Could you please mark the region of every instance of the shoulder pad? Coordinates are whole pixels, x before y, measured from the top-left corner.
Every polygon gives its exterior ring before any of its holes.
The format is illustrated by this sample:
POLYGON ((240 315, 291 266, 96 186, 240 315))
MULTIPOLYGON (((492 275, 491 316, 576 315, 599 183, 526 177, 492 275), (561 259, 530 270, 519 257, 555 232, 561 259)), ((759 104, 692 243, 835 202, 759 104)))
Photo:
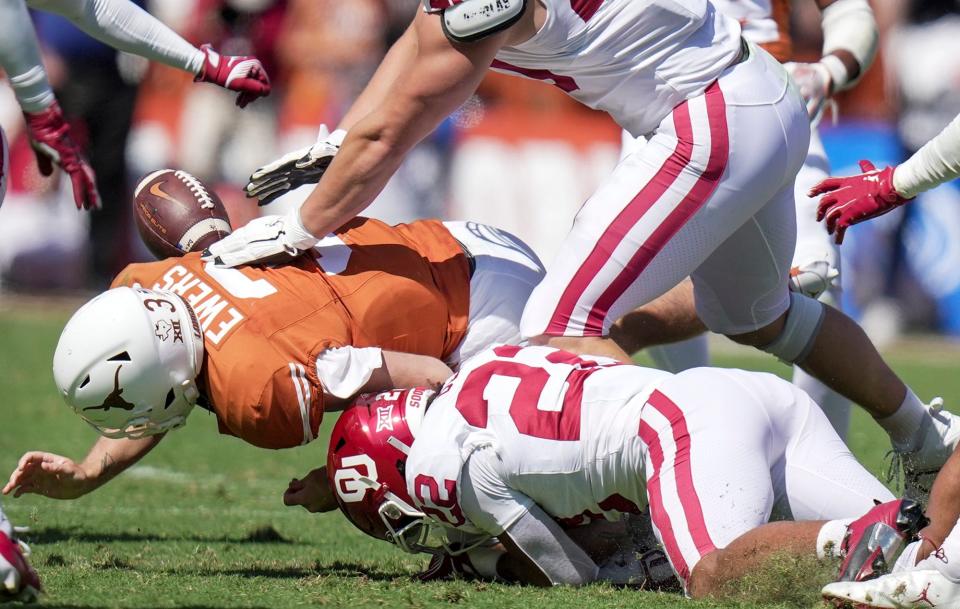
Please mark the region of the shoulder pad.
POLYGON ((464 0, 443 10, 442 19, 443 30, 448 39, 455 42, 469 42, 481 39, 511 26, 523 15, 527 0, 464 0))

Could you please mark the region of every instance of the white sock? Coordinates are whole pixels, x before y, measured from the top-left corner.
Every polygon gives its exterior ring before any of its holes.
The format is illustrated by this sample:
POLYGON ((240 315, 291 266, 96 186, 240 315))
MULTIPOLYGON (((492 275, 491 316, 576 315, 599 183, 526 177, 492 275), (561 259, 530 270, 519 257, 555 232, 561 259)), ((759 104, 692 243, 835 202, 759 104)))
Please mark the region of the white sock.
POLYGON ((919 440, 918 433, 923 419, 929 415, 926 407, 913 392, 909 387, 903 402, 896 412, 886 417, 876 419, 877 423, 887 432, 895 449, 910 452, 920 448, 917 445, 919 440))
POLYGON ((840 554, 840 546, 849 525, 856 518, 849 518, 845 519, 827 521, 821 528, 817 536, 816 547, 817 556, 819 559, 832 558, 837 558, 840 554))

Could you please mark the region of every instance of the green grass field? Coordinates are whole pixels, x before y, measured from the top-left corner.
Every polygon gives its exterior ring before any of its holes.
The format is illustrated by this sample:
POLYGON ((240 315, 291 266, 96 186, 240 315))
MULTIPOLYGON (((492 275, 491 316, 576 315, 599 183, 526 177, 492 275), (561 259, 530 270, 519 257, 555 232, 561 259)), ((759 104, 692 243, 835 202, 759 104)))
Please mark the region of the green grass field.
MULTIPOLYGON (((290 451, 261 451, 217 434, 214 418, 198 410, 185 428, 172 433, 142 464, 88 497, 67 503, 33 496, 3 502, 14 522, 32 529, 23 537, 33 546, 33 560, 47 588, 41 603, 53 607, 275 607, 301 606, 364 607, 621 607, 816 606, 818 602, 815 587, 804 567, 776 566, 767 577, 745 583, 741 600, 727 603, 687 601, 676 595, 637 592, 601 585, 578 589, 542 589, 462 582, 420 584, 410 580, 425 561, 363 536, 337 514, 315 516, 283 506, 279 498, 289 479, 325 462, 325 441, 290 451), (776 599, 770 588, 782 590, 776 599)), ((55 393, 50 367, 54 346, 69 310, 36 306, 0 310, 0 394, 3 400, 3 432, 0 436, 0 476, 5 480, 23 451, 40 448, 80 459, 96 435, 68 410, 55 393)), ((946 346, 921 344, 898 349, 889 359, 924 398, 943 394, 949 406, 960 400, 960 352, 946 346)), ((853 450, 878 474, 888 444, 875 425, 858 412, 851 435, 853 450)), ((728 354, 717 359, 719 364, 788 372, 768 358, 728 354)))

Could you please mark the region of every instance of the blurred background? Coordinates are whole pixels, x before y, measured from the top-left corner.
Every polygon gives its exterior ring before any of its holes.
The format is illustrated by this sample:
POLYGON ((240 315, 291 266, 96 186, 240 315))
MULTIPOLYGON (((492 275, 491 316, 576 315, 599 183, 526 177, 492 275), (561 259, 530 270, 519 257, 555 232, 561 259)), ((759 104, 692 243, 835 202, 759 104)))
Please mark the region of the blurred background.
MULTIPOLYGON (((233 105, 234 94, 209 85, 193 86, 188 75, 114 51, 87 37, 63 19, 42 12, 34 15, 51 81, 96 171, 105 208, 92 214, 76 212, 65 181, 39 176, 23 131, 21 113, 5 80, 0 80, 0 122, 12 142, 11 184, 0 215, 0 302, 17 294, 58 294, 101 290, 127 262, 150 259, 133 226, 130 201, 133 188, 141 177, 164 166, 186 169, 217 190, 237 227, 262 211, 240 193, 250 171, 286 152, 312 143, 321 122, 334 127, 420 4, 416 0, 155 0, 139 3, 195 44, 210 42, 224 54, 255 54, 265 63, 274 84, 273 94, 241 111, 233 105)), ((546 84, 491 74, 474 97, 411 154, 398 174, 367 214, 395 223, 427 216, 488 222, 517 233, 537 251, 548 265, 579 206, 617 162, 621 130, 604 115, 586 109, 546 84)), ((872 0, 881 28, 881 55, 857 88, 839 98, 836 112, 824 118, 822 130, 835 175, 853 173, 860 158, 871 158, 878 166, 900 162, 960 113, 960 4, 955 0, 872 0)), ((960 338, 960 189, 953 183, 925 194, 916 203, 849 231, 844 247, 844 306, 881 345, 908 331, 934 332, 960 338)), ((794 1, 793 30, 797 60, 816 60, 821 47, 820 16, 812 0, 794 1)), ((261 210, 280 214, 309 194, 303 188, 261 210)))

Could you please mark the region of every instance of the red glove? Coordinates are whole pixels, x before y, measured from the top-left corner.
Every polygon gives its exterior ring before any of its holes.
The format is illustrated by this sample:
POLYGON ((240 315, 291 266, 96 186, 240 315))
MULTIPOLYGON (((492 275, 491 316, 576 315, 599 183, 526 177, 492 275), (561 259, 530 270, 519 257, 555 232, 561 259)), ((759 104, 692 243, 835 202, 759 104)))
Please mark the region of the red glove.
POLYGON ((79 147, 70 136, 70 129, 57 102, 54 102, 51 106, 40 112, 24 114, 30 135, 31 143, 36 156, 38 167, 42 175, 49 176, 53 173, 53 164, 57 164, 71 179, 75 202, 78 209, 99 209, 102 203, 96 188, 94 172, 79 147))
POLYGON ((888 166, 882 170, 877 170, 871 162, 864 160, 859 162, 863 174, 846 177, 825 179, 809 191, 809 196, 825 195, 820 200, 817 213, 817 221, 826 221, 827 230, 831 234, 836 233, 836 243, 842 243, 846 229, 853 225, 882 215, 907 202, 893 187, 893 168, 888 166))
POLYGON ((269 95, 271 88, 270 81, 262 64, 255 56, 223 56, 216 52, 208 43, 199 47, 205 56, 203 66, 195 78, 195 82, 209 82, 239 93, 235 103, 242 108, 257 98, 269 95))

